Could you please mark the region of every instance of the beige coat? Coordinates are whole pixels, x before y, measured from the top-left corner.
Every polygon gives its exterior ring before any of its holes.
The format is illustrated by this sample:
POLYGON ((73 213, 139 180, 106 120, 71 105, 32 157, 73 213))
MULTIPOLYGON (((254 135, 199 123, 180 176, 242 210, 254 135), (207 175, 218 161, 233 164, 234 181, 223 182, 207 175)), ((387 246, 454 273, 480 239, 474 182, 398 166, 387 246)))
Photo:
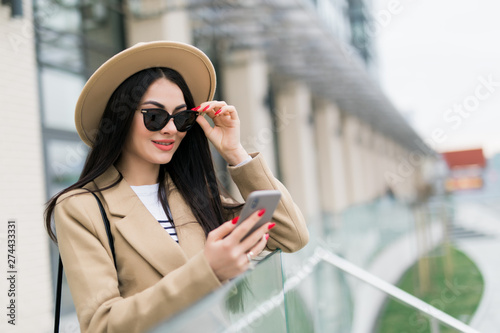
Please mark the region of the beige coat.
MULTIPOLYGON (((73 195, 84 190, 75 190, 61 197, 55 209, 55 219, 59 248, 67 278, 78 316, 82 332, 142 332, 195 302, 221 285, 208 263, 203 251, 206 238, 202 229, 198 223, 192 223, 195 219, 179 192, 172 185, 168 198, 169 205, 180 243, 175 242, 149 212, 125 180, 103 192, 100 196, 110 222, 113 236, 119 277, 115 269, 104 226, 95 198, 89 193, 73 195)), ((308 242, 308 233, 303 216, 282 184, 274 178, 260 154, 253 154, 253 160, 240 167, 229 167, 229 172, 245 199, 253 190, 278 189, 282 194, 282 200, 273 217, 277 225, 271 230, 268 245, 269 250, 280 248, 286 252, 298 251, 308 242)), ((89 184, 87 188, 103 188, 119 178, 118 170, 113 167, 89 184)))

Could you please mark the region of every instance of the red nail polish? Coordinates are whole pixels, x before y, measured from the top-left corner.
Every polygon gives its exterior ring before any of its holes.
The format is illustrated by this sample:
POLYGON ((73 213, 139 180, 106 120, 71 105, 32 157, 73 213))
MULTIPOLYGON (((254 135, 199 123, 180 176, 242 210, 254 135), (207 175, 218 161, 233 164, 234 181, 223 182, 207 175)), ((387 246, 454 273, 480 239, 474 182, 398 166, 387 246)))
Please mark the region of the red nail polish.
POLYGON ((266 209, 261 209, 258 213, 258 215, 260 218, 263 214, 264 216, 265 210, 266 209))
POLYGON ((201 106, 199 106, 192 109, 194 111, 198 111, 199 110, 201 106))
POLYGON ((267 241, 269 237, 269 234, 265 234, 265 240, 267 241))
POLYGON ((275 227, 276 224, 275 223, 271 223, 268 227, 268 230, 273 229, 271 228, 275 227))
POLYGON ((232 224, 236 224, 238 222, 239 218, 239 216, 236 216, 236 217, 232 219, 232 224))
POLYGON ((217 115, 222 112, 220 111, 222 110, 218 110, 217 113, 216 111, 214 115, 217 115))
POLYGON ((210 106, 211 105, 207 105, 203 110, 204 111, 206 111, 210 106))

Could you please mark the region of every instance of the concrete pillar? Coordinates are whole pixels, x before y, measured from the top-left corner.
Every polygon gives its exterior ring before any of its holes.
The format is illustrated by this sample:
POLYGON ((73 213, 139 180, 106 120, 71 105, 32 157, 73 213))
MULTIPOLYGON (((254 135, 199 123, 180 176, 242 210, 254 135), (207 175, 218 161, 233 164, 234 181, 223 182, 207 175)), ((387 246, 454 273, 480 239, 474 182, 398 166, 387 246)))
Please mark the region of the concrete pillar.
POLYGON ((46 332, 52 330, 53 316, 53 295, 49 243, 49 239, 44 227, 43 212, 46 199, 45 191, 41 123, 39 105, 36 55, 33 26, 32 1, 23 1, 23 18, 10 18, 10 6, 0 5, 0 101, 3 110, 0 129, 0 246, 2 257, 0 268, 2 275, 0 282, 0 303, 2 307, 2 318, 0 322, 0 332, 46 332), (11 281, 15 283, 15 295, 9 295, 11 281), (15 305, 15 317, 10 317, 11 311, 7 306, 15 305), (8 255, 15 255, 15 261, 8 262, 8 255), (6 280, 14 275, 14 280, 6 280), (14 319, 13 325, 7 322, 14 319), (15 229, 13 224, 8 221, 15 221, 15 229))
POLYGON ((222 72, 223 80, 223 95, 227 103, 233 105, 237 108, 239 117, 241 122, 241 141, 244 147, 250 152, 258 151, 262 153, 273 171, 276 172, 274 137, 276 129, 273 128, 271 113, 266 101, 269 89, 268 72, 267 65, 264 56, 260 53, 256 51, 240 51, 232 54, 226 60, 223 66, 222 72))
POLYGON ((317 161, 319 173, 318 175, 320 191, 320 201, 322 211, 331 214, 335 214, 347 207, 348 203, 346 192, 346 178, 342 140, 342 128, 341 115, 340 111, 335 104, 324 101, 318 101, 315 106, 315 128, 317 153, 317 161))
MULTIPOLYGON (((243 145, 248 152, 261 152, 264 156, 273 173, 276 174, 275 142, 274 137, 276 130, 273 126, 271 113, 269 107, 266 103, 266 99, 268 95, 269 86, 267 65, 264 57, 260 52, 244 50, 246 51, 235 52, 225 59, 222 69, 218 74, 222 75, 223 89, 223 95, 227 103, 235 106, 238 111, 241 124, 241 141, 243 145)), ((230 188, 231 193, 236 197, 240 197, 233 185, 230 188)))
POLYGON ((277 95, 277 112, 283 116, 278 117, 279 155, 283 181, 302 211, 305 217, 310 221, 319 219, 320 206, 319 201, 319 191, 317 183, 316 162, 316 148, 314 144, 314 140, 311 99, 310 93, 306 86, 297 82, 289 82, 286 86, 281 87, 277 95))
POLYGON ((347 165, 345 170, 349 170, 347 177, 349 202, 350 205, 362 203, 363 199, 363 175, 364 167, 362 161, 362 153, 360 147, 360 127, 359 120, 352 116, 347 116, 344 120, 344 134, 343 139, 347 165))
POLYGON ((375 198, 375 173, 374 168, 373 135, 373 130, 368 124, 364 123, 360 123, 359 133, 360 141, 361 165, 363 169, 361 176, 363 185, 362 192, 362 202, 369 202, 375 198))
POLYGON ((384 152, 385 150, 384 159, 384 167, 383 173, 386 185, 386 186, 391 188, 395 195, 400 195, 399 190, 399 185, 402 179, 402 178, 398 170, 396 146, 394 142, 391 138, 385 137, 384 140, 384 152))
POLYGON ((395 186, 395 191, 398 196, 403 199, 408 199, 410 191, 411 184, 411 180, 415 173, 415 168, 411 164, 408 159, 408 155, 405 149, 398 143, 393 141, 394 154, 393 161, 393 172, 398 176, 398 180, 395 186))
POLYGON ((135 43, 159 40, 166 40, 177 41, 192 44, 192 29, 188 11, 182 7, 184 0, 178 0, 176 6, 175 10, 168 10, 163 14, 158 16, 150 17, 146 19, 136 17, 132 14, 129 14, 125 21, 126 22, 127 40, 127 45, 132 47, 135 43))
POLYGON ((387 188, 384 177, 384 161, 385 157, 384 142, 384 137, 380 132, 374 131, 372 135, 373 145, 373 161, 374 177, 375 185, 374 194, 376 198, 385 194, 387 190, 387 188))

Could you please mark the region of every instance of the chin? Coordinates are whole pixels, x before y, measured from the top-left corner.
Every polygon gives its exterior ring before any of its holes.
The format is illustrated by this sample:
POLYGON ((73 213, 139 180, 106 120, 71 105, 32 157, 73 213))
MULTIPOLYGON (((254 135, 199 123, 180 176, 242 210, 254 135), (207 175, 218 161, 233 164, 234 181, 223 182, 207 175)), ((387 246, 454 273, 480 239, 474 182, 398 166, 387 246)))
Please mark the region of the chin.
POLYGON ((172 155, 168 156, 166 156, 155 158, 154 161, 157 164, 168 164, 172 159, 172 155))

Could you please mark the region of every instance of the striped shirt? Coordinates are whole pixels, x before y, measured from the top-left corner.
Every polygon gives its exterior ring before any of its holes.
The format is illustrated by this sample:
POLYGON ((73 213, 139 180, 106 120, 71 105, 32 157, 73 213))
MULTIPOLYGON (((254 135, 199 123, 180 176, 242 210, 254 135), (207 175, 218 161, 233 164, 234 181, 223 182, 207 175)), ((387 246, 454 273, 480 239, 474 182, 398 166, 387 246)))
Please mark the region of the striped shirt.
POLYGON ((153 216, 160 224, 169 234, 172 238, 172 239, 178 243, 178 237, 174 226, 164 211, 160 201, 158 199, 158 190, 159 184, 152 184, 154 185, 131 186, 131 187, 145 206, 153 216))

